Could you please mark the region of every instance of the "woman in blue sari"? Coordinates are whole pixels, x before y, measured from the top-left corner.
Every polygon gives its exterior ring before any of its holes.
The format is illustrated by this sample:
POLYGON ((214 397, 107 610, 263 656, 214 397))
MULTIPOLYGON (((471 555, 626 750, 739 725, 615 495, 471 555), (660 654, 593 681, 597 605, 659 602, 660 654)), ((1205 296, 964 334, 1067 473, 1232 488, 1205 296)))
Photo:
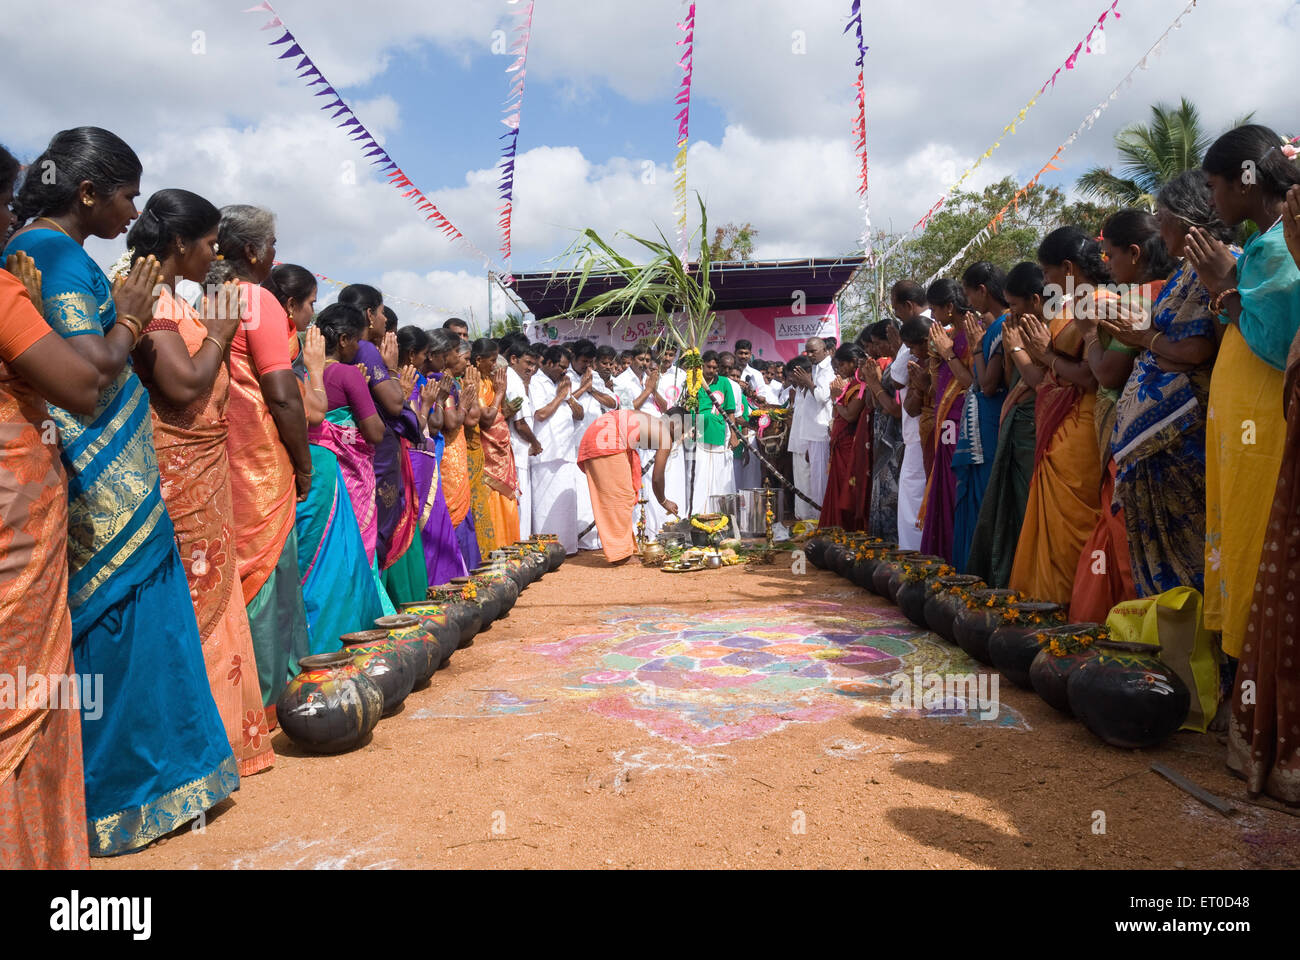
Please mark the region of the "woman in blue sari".
POLYGON ((141 164, 128 146, 108 131, 84 126, 57 134, 31 169, 58 171, 53 183, 38 175, 28 176, 14 206, 21 221, 32 221, 12 238, 5 253, 27 252, 42 274, 45 321, 102 372, 119 368, 89 416, 49 407, 60 433, 69 497, 69 592, 73 654, 78 674, 102 676, 103 702, 81 706, 89 854, 103 857, 138 849, 195 818, 239 788, 237 766, 209 687, 194 609, 159 484, 148 395, 130 366, 120 366, 121 339, 106 336, 123 324, 137 343, 153 309, 151 295, 124 300, 120 315, 107 278, 81 246, 87 236, 117 237, 134 218, 141 164))
POLYGON ((1134 583, 1138 597, 1154 596, 1181 585, 1204 590, 1206 475, 1206 411, 1217 342, 1209 295, 1192 266, 1184 260, 1188 231, 1198 225, 1220 240, 1231 244, 1232 232, 1215 216, 1208 179, 1201 169, 1181 173, 1158 191, 1156 220, 1166 248, 1178 264, 1151 306, 1150 325, 1104 324, 1119 341, 1142 350, 1118 402, 1110 445, 1116 468, 1114 499, 1123 509, 1134 583))
MULTIPOLYGON (((395 611, 382 605, 338 460, 332 449, 308 440, 313 469, 313 484, 305 500, 296 504, 297 551, 311 655, 339 650, 342 635, 370 628, 376 618, 395 611)), ((263 286, 273 293, 298 331, 307 336, 293 368, 303 384, 309 428, 318 426, 328 414, 323 377, 325 342, 317 328, 309 328, 313 318, 317 284, 313 273, 293 263, 274 266, 263 286)))
POLYGON ((1008 315, 1004 291, 1005 273, 990 262, 982 261, 969 266, 962 276, 962 287, 968 301, 978 317, 968 313, 963 322, 973 361, 973 383, 966 395, 952 467, 956 480, 956 502, 953 533, 953 560, 958 569, 965 572, 986 489, 992 474, 999 433, 1001 408, 1007 392, 1005 383, 1001 345, 1002 327, 1008 315))

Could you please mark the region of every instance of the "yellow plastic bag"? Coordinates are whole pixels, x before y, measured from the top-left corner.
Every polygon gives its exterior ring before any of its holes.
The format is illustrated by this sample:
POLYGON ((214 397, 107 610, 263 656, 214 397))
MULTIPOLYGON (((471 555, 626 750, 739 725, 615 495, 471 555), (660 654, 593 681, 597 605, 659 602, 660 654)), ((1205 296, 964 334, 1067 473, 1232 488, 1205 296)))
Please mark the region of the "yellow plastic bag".
POLYGON ((1105 623, 1113 640, 1161 646, 1159 658, 1179 676, 1193 693, 1187 719, 1181 728, 1205 732, 1218 708, 1220 687, 1219 664, 1220 650, 1211 633, 1203 627, 1202 595, 1192 587, 1175 588, 1155 596, 1122 603, 1113 607, 1105 623))

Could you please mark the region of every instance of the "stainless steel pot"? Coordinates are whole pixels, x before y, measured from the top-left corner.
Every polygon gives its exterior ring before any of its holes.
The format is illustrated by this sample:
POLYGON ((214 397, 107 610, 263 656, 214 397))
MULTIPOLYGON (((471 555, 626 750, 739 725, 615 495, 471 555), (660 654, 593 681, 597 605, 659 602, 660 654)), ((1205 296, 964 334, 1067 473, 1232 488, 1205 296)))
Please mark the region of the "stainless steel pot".
MULTIPOLYGON (((765 518, 766 508, 765 491, 761 488, 753 488, 740 491, 737 495, 739 502, 739 508, 735 516, 742 538, 761 538, 766 536, 766 523, 765 518)), ((773 523, 784 522, 782 500, 779 490, 772 490, 773 523)))

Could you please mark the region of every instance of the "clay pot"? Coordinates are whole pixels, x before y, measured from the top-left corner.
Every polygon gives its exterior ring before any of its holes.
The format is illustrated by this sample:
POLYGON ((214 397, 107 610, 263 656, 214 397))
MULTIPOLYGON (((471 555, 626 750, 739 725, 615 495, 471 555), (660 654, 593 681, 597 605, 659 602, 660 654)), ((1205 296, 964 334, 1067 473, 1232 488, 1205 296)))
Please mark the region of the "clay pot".
POLYGON ((972 598, 979 606, 974 611, 968 608, 957 615, 953 628, 954 640, 966 653, 981 663, 991 665, 992 661, 989 652, 989 641, 992 634, 1003 622, 1002 611, 1017 595, 1014 591, 1005 589, 990 589, 973 592, 972 598), (994 602, 992 608, 985 605, 991 598, 994 602))
POLYGON ((322 754, 340 753, 358 746, 378 723, 383 709, 383 696, 377 685, 357 668, 349 651, 341 650, 302 658, 299 662, 300 673, 289 682, 276 705, 278 723, 292 742, 303 749, 322 754))
POLYGON ((525 558, 532 564, 533 582, 541 579, 548 571, 549 562, 544 545, 531 541, 521 541, 513 545, 513 549, 518 549, 525 558))
POLYGON ((565 550, 557 535, 549 534, 538 534, 529 539, 543 545, 547 552, 548 562, 548 572, 554 571, 565 561, 565 550))
POLYGON ((410 655, 402 652, 385 630, 373 630, 344 635, 340 638, 357 667, 378 686, 383 696, 383 716, 389 716, 399 708, 412 689, 414 677, 410 655))
POLYGON ((1110 745, 1132 749, 1156 746, 1180 728, 1186 719, 1191 704, 1191 693, 1179 676, 1158 658, 1159 646, 1101 641, 1097 643, 1098 655, 1079 664, 1068 677, 1067 690, 1070 709, 1093 733, 1110 745))
POLYGON ((517 552, 505 549, 499 549, 491 552, 489 560, 483 565, 492 569, 501 571, 511 578, 521 593, 531 582, 530 572, 526 570, 522 560, 517 552))
MULTIPOLYGON (((936 570, 947 562, 941 558, 927 555, 918 554, 901 559, 897 570, 891 574, 887 587, 889 599, 899 605, 899 594, 904 583, 908 572, 919 568, 923 569, 936 570)), ((917 625, 925 626, 923 619, 923 608, 924 598, 918 611, 922 619, 917 625)))
POLYGON ((931 589, 926 599, 924 610, 925 624, 931 630, 950 643, 955 643, 954 627, 957 616, 966 609, 966 598, 972 592, 985 588, 985 584, 978 576, 957 574, 938 578, 930 583, 931 589))
POLYGON ((462 598, 479 606, 483 630, 500 617, 502 612, 502 596, 501 591, 490 586, 482 588, 468 577, 452 578, 449 583, 450 587, 462 590, 462 598), (466 595, 466 588, 469 584, 473 586, 472 595, 466 595))
POLYGON ((452 654, 461 644, 461 626, 448 605, 425 601, 413 603, 403 604, 400 609, 406 614, 418 617, 424 627, 436 640, 439 652, 437 669, 447 665, 452 654))
POLYGON ((482 631, 485 625, 481 606, 475 601, 465 600, 462 588, 449 584, 442 586, 429 588, 428 595, 429 601, 446 607, 449 614, 458 625, 461 631, 459 646, 464 647, 472 641, 473 637, 482 631))
POLYGON ((512 609, 520 594, 520 589, 517 583, 511 577, 495 568, 489 566, 476 568, 471 574, 471 579, 476 585, 489 584, 495 586, 500 592, 501 607, 500 616, 504 616, 512 609))
POLYGON ((992 662, 1008 679, 1021 688, 1032 689, 1028 670, 1041 647, 1039 636, 1050 627, 1064 625, 1066 613, 1060 604, 1033 601, 1014 604, 1014 608, 1021 619, 1003 623, 990 635, 988 649, 992 662), (1023 619, 1031 616, 1042 618, 1040 623, 1024 623, 1023 619))
POLYGON ((917 551, 903 550, 887 551, 878 561, 872 575, 872 582, 871 591, 881 597, 890 597, 889 585, 893 575, 901 571, 901 561, 907 558, 920 555, 917 551))
POLYGON ((896 549, 896 544, 877 541, 866 546, 866 552, 873 553, 873 556, 859 558, 855 563, 854 582, 868 591, 874 593, 873 577, 876 569, 885 553, 896 549))
POLYGON ((409 652, 413 671, 413 690, 419 689, 428 684, 443 660, 442 651, 438 639, 419 617, 405 613, 380 617, 375 620, 375 627, 386 631, 402 652, 409 652))
POLYGON ((826 569, 825 553, 831 544, 830 536, 820 532, 806 541, 803 547, 803 551, 811 564, 818 569, 826 569))
POLYGON ((1049 641, 1043 645, 1030 665, 1029 674, 1032 687, 1052 708, 1071 716, 1067 686, 1069 677, 1081 663, 1098 655, 1097 648, 1093 645, 1069 650, 1061 655, 1053 654, 1049 646, 1051 639, 1057 639, 1068 647, 1070 639, 1085 633, 1095 638, 1105 630, 1100 624, 1084 623, 1052 628, 1044 631, 1049 641))
POLYGON ((515 545, 514 549, 518 550, 522 559, 527 565, 530 571, 531 582, 535 582, 541 579, 548 571, 549 562, 547 552, 544 545, 525 541, 515 545))

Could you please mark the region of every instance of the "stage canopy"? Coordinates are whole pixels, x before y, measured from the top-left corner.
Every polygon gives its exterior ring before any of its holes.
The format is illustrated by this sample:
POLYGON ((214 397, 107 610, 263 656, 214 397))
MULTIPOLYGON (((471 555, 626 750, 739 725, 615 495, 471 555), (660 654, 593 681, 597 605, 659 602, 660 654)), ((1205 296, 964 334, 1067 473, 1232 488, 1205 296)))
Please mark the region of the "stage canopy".
MULTIPOLYGON (((714 309, 719 311, 765 307, 790 307, 795 303, 796 291, 802 291, 807 304, 831 304, 864 260, 862 256, 771 261, 743 261, 716 263, 710 269, 710 282, 716 297, 714 309)), ((515 276, 514 290, 538 321, 545 321, 562 313, 571 306, 581 273, 576 271, 522 273, 515 276)), ((583 300, 624 285, 617 275, 591 274, 583 290, 583 300)))

